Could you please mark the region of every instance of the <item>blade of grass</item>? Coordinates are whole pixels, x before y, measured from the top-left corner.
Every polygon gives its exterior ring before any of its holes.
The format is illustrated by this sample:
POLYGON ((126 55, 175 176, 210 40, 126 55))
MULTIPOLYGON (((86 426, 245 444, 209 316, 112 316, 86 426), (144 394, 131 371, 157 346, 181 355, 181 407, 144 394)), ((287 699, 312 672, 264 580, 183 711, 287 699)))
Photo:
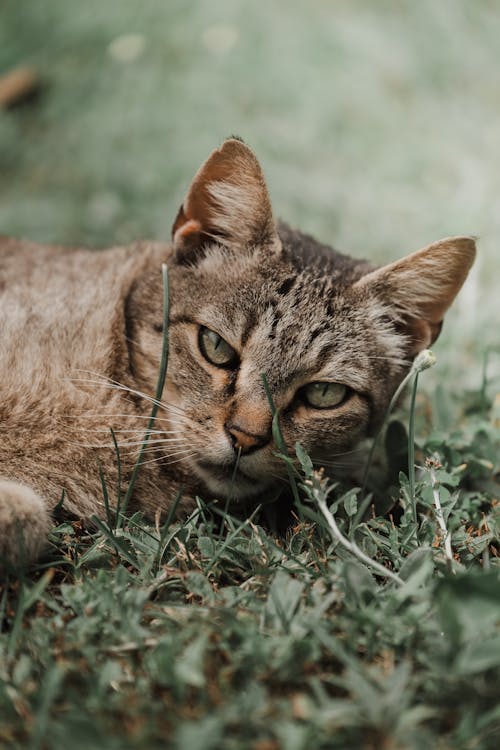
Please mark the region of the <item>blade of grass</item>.
POLYGON ((110 536, 114 538, 113 528, 115 527, 117 517, 113 518, 113 514, 110 506, 109 499, 109 495, 106 482, 103 471, 102 466, 100 461, 98 461, 98 468, 102 491, 106 514, 106 518, 109 529, 110 536))
MULTIPOLYGON (((279 410, 276 408, 268 382, 265 373, 261 373, 261 377, 272 414, 272 432, 274 441, 285 464, 294 501, 294 503, 302 523, 304 522, 302 511, 303 506, 301 502, 291 457, 281 432, 279 421, 279 410)), ((310 551, 319 569, 323 570, 324 566, 321 562, 312 543, 306 535, 310 551)))
POLYGON ((117 554, 124 558, 125 560, 136 568, 138 568, 138 560, 131 556, 129 551, 119 538, 116 537, 108 526, 104 523, 95 515, 90 518, 96 525, 102 533, 110 542, 117 554))
POLYGON ((117 496, 116 513, 116 517, 115 526, 120 516, 121 508, 122 473, 122 469, 121 458, 118 444, 114 430, 110 427, 111 436, 113 441, 117 462, 117 496))
POLYGON ((45 746, 44 741, 48 725, 50 710, 60 690, 65 672, 64 668, 59 664, 54 664, 46 675, 40 688, 40 705, 37 713, 34 719, 34 724, 31 741, 29 746, 30 750, 38 750, 45 746))
POLYGON ((238 534, 252 522, 253 518, 257 515, 260 510, 260 506, 257 506, 250 516, 240 523, 226 538, 208 564, 204 572, 208 575, 217 561, 221 556, 224 551, 238 534))
MULTIPOLYGON (((290 456, 287 447, 282 435, 279 423, 279 411, 275 406, 271 391, 265 373, 261 373, 261 376, 266 394, 270 407, 272 415, 272 435, 279 452, 285 457, 290 456)), ((285 461, 286 467, 293 496, 296 503, 300 503, 300 498, 294 473, 289 461, 285 461)))
POLYGON ((418 530, 418 525, 415 490, 415 413, 416 397, 419 373, 417 370, 414 376, 412 387, 410 406, 408 432, 408 470, 409 490, 413 521, 415 528, 416 535, 418 530))
POLYGON ((409 382, 420 372, 431 367, 435 364, 436 360, 435 356, 431 350, 427 349, 420 352, 415 359, 410 370, 397 388, 392 398, 386 411, 382 422, 374 437, 368 457, 363 476, 361 496, 365 494, 368 474, 371 467, 375 450, 378 440, 385 425, 401 394, 409 382))
POLYGON ((9 637, 7 648, 7 656, 12 657, 15 653, 18 640, 21 634, 24 615, 39 599, 53 577, 54 573, 54 569, 49 569, 30 589, 24 581, 20 585, 18 600, 11 631, 9 637))
MULTIPOLYGON (((143 442, 140 449, 123 502, 122 511, 122 518, 125 513, 133 493, 134 488, 140 469, 143 454, 149 440, 151 434, 162 396, 166 378, 168 362, 168 328, 169 306, 169 294, 168 271, 167 265, 163 263, 162 267, 163 289, 163 328, 162 349, 158 379, 155 394, 155 398, 146 430, 143 442)), ((117 528, 120 525, 121 519, 117 519, 117 528)))

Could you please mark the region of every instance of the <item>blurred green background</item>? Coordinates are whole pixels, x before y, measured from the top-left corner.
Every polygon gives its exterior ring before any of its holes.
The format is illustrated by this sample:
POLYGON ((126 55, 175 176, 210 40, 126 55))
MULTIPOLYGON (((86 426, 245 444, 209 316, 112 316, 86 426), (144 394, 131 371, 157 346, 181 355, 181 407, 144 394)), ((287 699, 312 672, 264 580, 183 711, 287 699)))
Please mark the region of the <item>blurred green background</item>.
POLYGON ((448 234, 480 235, 480 261, 452 316, 447 349, 455 354, 479 337, 483 346, 497 342, 499 311, 495 282, 499 266, 497 247, 500 225, 500 3, 486 0, 357 1, 279 0, 267 4, 230 0, 87 0, 81 3, 64 0, 0 0, 0 72, 28 63, 37 69, 45 85, 37 101, 0 114, 0 232, 43 241, 94 246, 126 242, 139 237, 169 239, 171 223, 195 169, 227 135, 238 133, 254 148, 266 172, 276 214, 336 247, 379 262, 392 259, 448 234))

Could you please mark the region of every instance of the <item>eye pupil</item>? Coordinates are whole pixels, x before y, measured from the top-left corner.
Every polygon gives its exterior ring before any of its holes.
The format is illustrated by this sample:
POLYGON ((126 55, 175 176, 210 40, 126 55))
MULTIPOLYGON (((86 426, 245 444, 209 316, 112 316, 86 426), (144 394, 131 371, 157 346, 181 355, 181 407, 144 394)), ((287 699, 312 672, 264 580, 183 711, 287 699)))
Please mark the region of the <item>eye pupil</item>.
POLYGON ((234 348, 217 333, 211 329, 201 326, 199 330, 198 344, 201 352, 207 361, 216 366, 225 368, 234 367, 238 360, 238 355, 234 348))
POLYGON ((344 385, 340 383, 324 381, 311 382, 302 389, 303 397, 307 405, 313 408, 320 409, 334 408, 343 402, 348 392, 348 388, 344 385))

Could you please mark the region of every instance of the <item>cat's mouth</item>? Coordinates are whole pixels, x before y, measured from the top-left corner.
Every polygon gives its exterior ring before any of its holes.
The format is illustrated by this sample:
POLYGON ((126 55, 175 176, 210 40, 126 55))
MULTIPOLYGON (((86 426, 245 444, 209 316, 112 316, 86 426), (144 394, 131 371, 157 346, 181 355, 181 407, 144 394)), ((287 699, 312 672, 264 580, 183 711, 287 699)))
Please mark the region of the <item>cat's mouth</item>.
POLYGON ((211 492, 222 497, 228 497, 239 500, 252 497, 263 490, 268 483, 246 473, 241 464, 236 459, 231 462, 222 464, 202 459, 196 460, 196 466, 200 477, 207 486, 211 492))
POLYGON ((254 481, 253 477, 250 477, 243 469, 236 459, 232 462, 223 464, 201 459, 196 462, 200 468, 210 473, 215 477, 222 480, 234 478, 237 481, 242 478, 254 481))

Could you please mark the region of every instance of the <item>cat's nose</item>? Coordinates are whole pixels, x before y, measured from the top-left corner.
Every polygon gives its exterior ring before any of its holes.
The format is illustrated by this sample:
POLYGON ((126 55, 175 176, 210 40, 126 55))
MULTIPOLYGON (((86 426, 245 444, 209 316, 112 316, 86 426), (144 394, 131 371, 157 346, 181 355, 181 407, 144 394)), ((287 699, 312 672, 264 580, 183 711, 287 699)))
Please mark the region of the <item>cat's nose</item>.
POLYGON ((225 426, 226 431, 230 438, 233 448, 237 451, 241 451, 241 455, 246 455, 257 450, 265 445, 269 441, 270 437, 268 434, 256 434, 250 433, 242 429, 237 425, 230 423, 225 426))

